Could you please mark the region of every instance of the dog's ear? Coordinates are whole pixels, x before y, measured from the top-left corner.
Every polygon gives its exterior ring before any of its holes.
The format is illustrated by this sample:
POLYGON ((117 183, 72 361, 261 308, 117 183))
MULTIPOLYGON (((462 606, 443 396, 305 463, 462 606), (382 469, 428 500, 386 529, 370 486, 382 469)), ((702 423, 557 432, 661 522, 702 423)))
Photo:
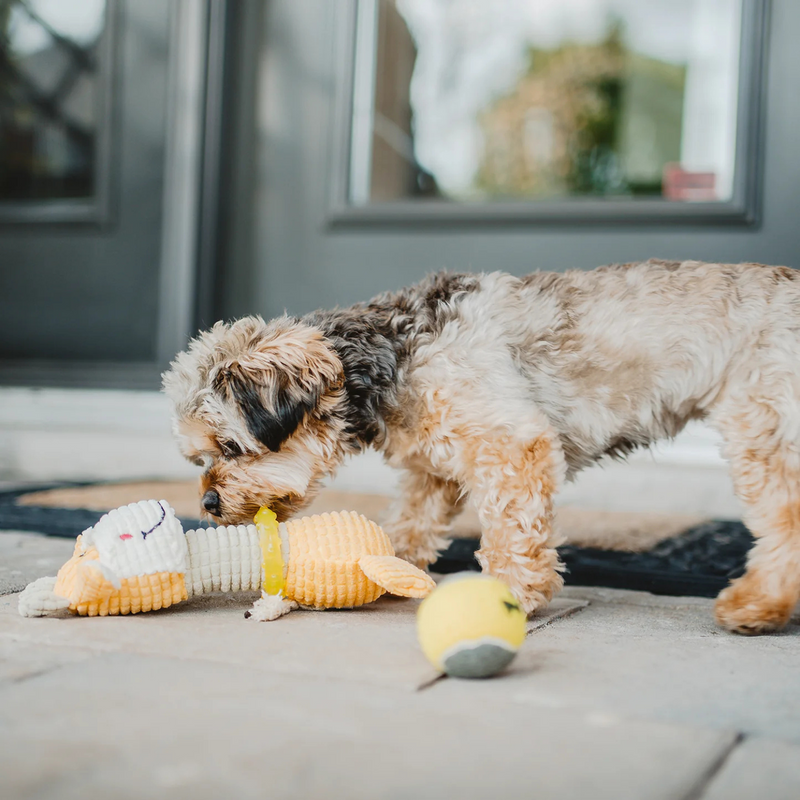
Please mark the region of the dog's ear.
POLYGON ((299 392, 291 386, 291 380, 284 375, 255 375, 236 362, 219 371, 214 387, 237 404, 250 433, 271 451, 278 452, 283 442, 294 433, 306 415, 315 408, 320 396, 317 392, 299 392))
POLYGON ((273 328, 252 341, 250 346, 235 359, 221 365, 214 380, 214 390, 236 403, 250 433, 271 451, 278 452, 283 442, 293 434, 307 415, 314 410, 324 394, 341 382, 343 373, 341 362, 315 329, 287 320, 273 322, 273 328), (276 331, 277 322, 284 323, 276 331))

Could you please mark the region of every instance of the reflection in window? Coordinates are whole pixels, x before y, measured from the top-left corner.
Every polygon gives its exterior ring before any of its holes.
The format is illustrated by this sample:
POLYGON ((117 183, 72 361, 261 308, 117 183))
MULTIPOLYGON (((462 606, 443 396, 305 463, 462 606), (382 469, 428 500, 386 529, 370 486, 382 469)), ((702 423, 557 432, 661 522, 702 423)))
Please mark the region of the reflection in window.
POLYGON ((741 0, 515 0, 378 0, 362 0, 359 15, 350 194, 354 204, 432 195, 459 201, 496 199, 585 197, 660 198, 677 201, 726 201, 733 197, 741 0))
POLYGON ((95 191, 95 158, 98 118, 97 44, 105 24, 105 0, 0 0, 0 181, 0 201, 19 201, 92 197, 95 191))

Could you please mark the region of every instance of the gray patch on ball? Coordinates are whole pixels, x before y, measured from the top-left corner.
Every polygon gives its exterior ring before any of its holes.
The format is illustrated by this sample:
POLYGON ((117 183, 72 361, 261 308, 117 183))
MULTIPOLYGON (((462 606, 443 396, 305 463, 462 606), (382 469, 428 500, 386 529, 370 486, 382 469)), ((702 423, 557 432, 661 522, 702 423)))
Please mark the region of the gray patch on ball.
POLYGON ((489 677, 501 671, 512 661, 517 651, 509 646, 498 644, 496 640, 490 642, 480 640, 471 642, 464 642, 453 648, 442 660, 442 664, 447 674, 453 677, 464 678, 482 678, 489 677))

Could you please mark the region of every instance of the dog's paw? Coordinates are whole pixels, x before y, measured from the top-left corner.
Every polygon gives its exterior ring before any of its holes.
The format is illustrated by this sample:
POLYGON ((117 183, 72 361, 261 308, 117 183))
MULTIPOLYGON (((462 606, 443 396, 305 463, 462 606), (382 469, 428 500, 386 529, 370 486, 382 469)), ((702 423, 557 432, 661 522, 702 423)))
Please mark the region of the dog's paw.
POLYGON ((529 618, 547 607, 554 596, 559 592, 563 585, 563 579, 559 573, 554 573, 545 584, 538 582, 534 585, 521 586, 515 585, 502 576, 497 576, 507 584, 519 602, 522 609, 529 618))
POLYGON ((786 625, 792 614, 796 597, 777 597, 765 594, 759 582, 750 575, 745 575, 719 594, 715 604, 715 614, 717 622, 720 626, 732 632, 745 635, 758 635, 777 631, 786 625))
POLYGON ((520 561, 509 557, 504 553, 491 552, 481 549, 476 553, 476 557, 484 573, 492 575, 502 581, 508 586, 519 602, 522 609, 529 617, 547 606, 554 596, 563 588, 564 580, 559 567, 558 556, 554 549, 541 550, 536 560, 520 561))
POLYGON ((527 617, 531 618, 537 613, 546 609, 550 603, 550 598, 538 592, 531 594, 525 594, 512 590, 512 591, 517 598, 523 611, 524 611, 527 617))

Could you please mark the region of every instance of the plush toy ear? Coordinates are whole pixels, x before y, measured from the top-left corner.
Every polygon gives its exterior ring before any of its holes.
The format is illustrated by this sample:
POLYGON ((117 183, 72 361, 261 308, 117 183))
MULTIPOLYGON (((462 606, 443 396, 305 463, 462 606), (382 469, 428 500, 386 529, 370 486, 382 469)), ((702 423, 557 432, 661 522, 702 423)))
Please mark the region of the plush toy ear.
POLYGON ((408 562, 393 556, 364 555, 359 559, 358 565, 367 578, 377 584, 390 593, 398 596, 418 598, 425 598, 436 588, 436 584, 428 574, 408 562))

